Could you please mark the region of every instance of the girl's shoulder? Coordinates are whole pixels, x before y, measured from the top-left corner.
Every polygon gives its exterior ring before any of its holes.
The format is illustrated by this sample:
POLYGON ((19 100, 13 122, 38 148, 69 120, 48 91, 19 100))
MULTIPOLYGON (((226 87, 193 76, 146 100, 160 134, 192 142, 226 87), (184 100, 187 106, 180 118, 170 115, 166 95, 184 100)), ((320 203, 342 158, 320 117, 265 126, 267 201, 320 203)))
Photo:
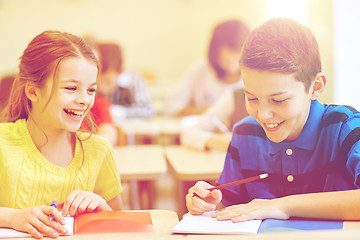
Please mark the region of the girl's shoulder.
POLYGON ((7 136, 20 136, 27 130, 26 121, 25 119, 20 119, 15 122, 4 122, 0 123, 0 136, 3 138, 7 136))
POLYGON ((90 148, 88 149, 95 148, 100 149, 104 151, 107 150, 112 149, 112 147, 109 141, 105 138, 101 136, 87 132, 78 132, 77 134, 79 139, 84 147, 85 148, 90 148))

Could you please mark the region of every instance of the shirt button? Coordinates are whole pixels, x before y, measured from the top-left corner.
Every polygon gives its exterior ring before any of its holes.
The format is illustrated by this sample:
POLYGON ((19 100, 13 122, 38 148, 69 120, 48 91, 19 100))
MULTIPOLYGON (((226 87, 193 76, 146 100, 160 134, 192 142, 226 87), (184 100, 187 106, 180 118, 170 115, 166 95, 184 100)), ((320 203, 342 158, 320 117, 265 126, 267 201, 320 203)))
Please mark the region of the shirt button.
POLYGON ((292 149, 288 149, 287 148, 286 153, 288 156, 292 155, 293 152, 292 149))
POLYGON ((293 182, 294 178, 292 175, 288 175, 287 178, 288 183, 289 182, 293 182))

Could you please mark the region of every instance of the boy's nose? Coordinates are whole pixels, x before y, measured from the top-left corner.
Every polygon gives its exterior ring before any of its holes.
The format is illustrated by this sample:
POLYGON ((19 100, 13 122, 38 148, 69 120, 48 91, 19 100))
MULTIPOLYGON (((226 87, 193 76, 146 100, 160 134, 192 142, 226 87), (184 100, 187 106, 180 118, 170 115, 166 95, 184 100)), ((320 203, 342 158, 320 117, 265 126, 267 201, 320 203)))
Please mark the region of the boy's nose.
POLYGON ((259 119, 261 119, 263 121, 270 119, 273 117, 273 113, 270 107, 266 105, 261 105, 263 106, 259 106, 258 111, 258 115, 259 119))

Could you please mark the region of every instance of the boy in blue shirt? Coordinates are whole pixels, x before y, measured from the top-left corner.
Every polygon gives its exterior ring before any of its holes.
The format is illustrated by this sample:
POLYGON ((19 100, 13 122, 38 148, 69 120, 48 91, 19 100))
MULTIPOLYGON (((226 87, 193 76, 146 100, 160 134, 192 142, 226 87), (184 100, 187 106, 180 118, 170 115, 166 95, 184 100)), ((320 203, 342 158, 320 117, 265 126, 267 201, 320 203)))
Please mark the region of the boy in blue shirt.
POLYGON ((237 123, 233 128, 232 139, 227 152, 224 168, 217 184, 223 184, 264 173, 268 173, 268 178, 222 190, 209 191, 210 184, 200 181, 190 188, 185 200, 190 214, 201 214, 206 211, 221 209, 211 215, 219 220, 231 220, 235 222, 256 219, 274 218, 281 219, 296 217, 356 220, 360 220, 360 177, 360 113, 348 106, 323 105, 317 99, 323 91, 326 83, 326 77, 321 71, 321 62, 317 43, 315 38, 309 29, 293 20, 279 18, 270 20, 254 30, 247 39, 242 50, 240 62, 247 110, 250 116, 237 123))

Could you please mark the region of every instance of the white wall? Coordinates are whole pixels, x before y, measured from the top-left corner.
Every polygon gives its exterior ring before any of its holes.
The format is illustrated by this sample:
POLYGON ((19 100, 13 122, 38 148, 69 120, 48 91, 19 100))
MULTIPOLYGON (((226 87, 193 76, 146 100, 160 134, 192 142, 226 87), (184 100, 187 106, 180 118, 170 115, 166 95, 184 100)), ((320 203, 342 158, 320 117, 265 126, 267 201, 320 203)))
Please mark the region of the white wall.
POLYGON ((334 103, 350 105, 360 110, 360 33, 360 1, 356 0, 334 0, 334 69, 334 76, 335 80, 334 93, 334 103))

